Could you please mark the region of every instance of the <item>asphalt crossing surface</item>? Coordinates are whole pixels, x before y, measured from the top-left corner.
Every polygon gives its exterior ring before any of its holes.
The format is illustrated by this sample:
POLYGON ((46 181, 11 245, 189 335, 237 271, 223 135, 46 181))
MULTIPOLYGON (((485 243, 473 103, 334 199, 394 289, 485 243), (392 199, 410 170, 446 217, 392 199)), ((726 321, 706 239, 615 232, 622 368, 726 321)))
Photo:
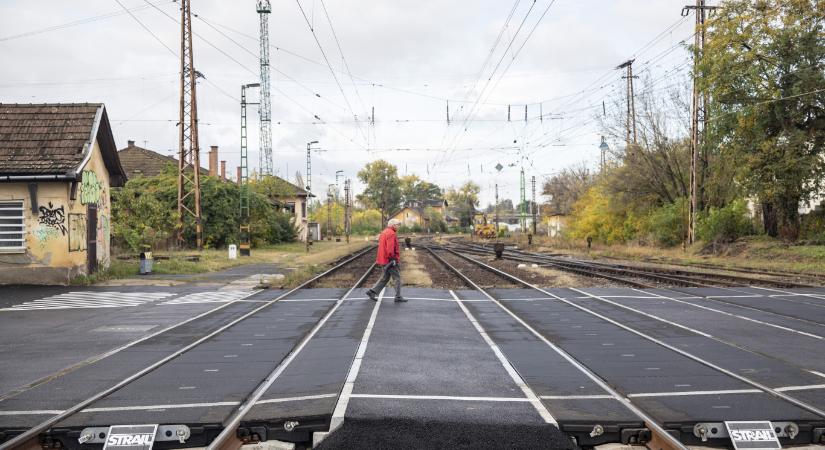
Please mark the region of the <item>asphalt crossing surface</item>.
MULTIPOLYGON (((573 448, 568 433, 584 439, 597 423, 606 430, 591 443, 615 441, 621 429, 644 427, 641 418, 625 405, 633 404, 670 429, 686 429, 697 421, 764 420, 822 423, 825 417, 755 387, 755 383, 821 410, 825 405, 825 337, 825 289, 698 288, 694 289, 551 289, 549 295, 526 289, 493 289, 494 302, 477 292, 405 288, 408 303, 394 303, 390 297, 373 303, 358 289, 342 300, 346 289, 305 289, 285 297, 58 424, 61 428, 146 423, 202 425, 215 430, 272 373, 278 374, 241 425, 265 427, 268 439, 311 442, 313 433, 333 429, 317 448, 573 448), (282 429, 286 420, 298 423, 293 432, 282 429)), ((281 291, 218 291, 143 287, 54 291, 4 304, 0 316, 0 430, 21 430, 45 420, 279 297, 281 291), (139 300, 94 306, 95 301, 120 298, 139 300), (68 308, 53 308, 65 293, 68 308), (105 292, 127 292, 138 295, 112 295, 105 292)), ((189 446, 204 444, 194 435, 189 446)))

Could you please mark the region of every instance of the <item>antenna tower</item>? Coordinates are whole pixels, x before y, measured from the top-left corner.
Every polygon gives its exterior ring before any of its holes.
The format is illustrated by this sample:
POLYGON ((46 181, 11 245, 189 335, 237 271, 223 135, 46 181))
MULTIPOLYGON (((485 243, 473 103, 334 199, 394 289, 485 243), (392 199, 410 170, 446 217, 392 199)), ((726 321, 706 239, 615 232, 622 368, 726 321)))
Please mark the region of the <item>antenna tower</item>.
POLYGON ((260 160, 260 168, 262 175, 273 175, 272 139, 271 128, 270 78, 269 57, 269 15, 271 12, 270 0, 258 0, 256 9, 259 14, 260 20, 260 98, 259 117, 260 129, 259 138, 260 160))
POLYGON ((203 245, 201 213, 200 171, 196 90, 196 78, 203 75, 194 70, 192 38, 190 0, 181 0, 181 28, 179 124, 178 197, 177 201, 178 213, 178 225, 177 238, 179 246, 184 247, 184 232, 187 225, 187 217, 193 218, 196 230, 196 248, 201 251, 203 245))

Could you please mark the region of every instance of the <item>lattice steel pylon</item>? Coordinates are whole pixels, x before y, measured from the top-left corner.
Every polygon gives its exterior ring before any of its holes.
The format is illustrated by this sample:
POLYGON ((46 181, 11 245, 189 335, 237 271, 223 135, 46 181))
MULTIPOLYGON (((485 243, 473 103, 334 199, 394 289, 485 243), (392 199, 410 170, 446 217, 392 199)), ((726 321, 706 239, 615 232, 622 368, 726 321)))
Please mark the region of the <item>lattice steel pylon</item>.
POLYGON ((269 53, 269 15, 271 12, 270 0, 258 0, 256 9, 259 14, 260 22, 260 94, 259 121, 260 125, 259 142, 260 172, 264 175, 273 175, 272 137, 271 126, 270 82, 269 53))
POLYGON ((240 254, 244 256, 249 256, 251 251, 250 216, 250 204, 248 172, 247 118, 247 105, 250 104, 246 99, 246 92, 248 88, 258 87, 260 83, 249 83, 241 86, 241 121, 240 162, 238 174, 238 180, 240 195, 239 203, 240 207, 240 225, 239 246, 240 254))
POLYGON ((196 89, 196 79, 200 74, 194 69, 193 57, 190 0, 181 0, 181 33, 180 78, 179 143, 178 179, 178 224, 177 235, 178 245, 183 247, 185 243, 184 235, 187 224, 187 217, 193 217, 196 230, 196 246, 199 251, 203 246, 203 230, 201 212, 200 170, 196 89))

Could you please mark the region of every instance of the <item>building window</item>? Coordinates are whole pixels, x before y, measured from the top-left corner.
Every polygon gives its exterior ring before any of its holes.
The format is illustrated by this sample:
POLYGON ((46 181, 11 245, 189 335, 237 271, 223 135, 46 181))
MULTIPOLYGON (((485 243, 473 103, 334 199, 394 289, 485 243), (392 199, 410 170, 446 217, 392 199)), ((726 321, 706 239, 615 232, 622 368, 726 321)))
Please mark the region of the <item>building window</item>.
POLYGON ((0 251, 25 251, 25 237, 24 208, 23 201, 8 201, 4 202, 0 202, 0 251))
POLYGON ((284 208, 284 211, 290 213, 291 215, 295 215, 295 202, 287 202, 284 208))

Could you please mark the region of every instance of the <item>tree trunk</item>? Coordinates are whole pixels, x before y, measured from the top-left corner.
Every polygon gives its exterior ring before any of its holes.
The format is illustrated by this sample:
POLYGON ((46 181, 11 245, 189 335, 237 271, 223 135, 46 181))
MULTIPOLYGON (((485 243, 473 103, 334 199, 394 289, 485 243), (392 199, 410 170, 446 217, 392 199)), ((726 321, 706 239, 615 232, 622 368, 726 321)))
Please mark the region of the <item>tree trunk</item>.
POLYGON ((777 213, 772 202, 763 201, 761 202, 763 225, 764 229, 767 234, 772 237, 777 237, 778 235, 777 213))
POLYGON ((792 242, 798 239, 800 231, 800 219, 798 211, 799 198, 794 196, 789 196, 781 199, 778 214, 779 228, 778 226, 779 235, 783 240, 792 242))

